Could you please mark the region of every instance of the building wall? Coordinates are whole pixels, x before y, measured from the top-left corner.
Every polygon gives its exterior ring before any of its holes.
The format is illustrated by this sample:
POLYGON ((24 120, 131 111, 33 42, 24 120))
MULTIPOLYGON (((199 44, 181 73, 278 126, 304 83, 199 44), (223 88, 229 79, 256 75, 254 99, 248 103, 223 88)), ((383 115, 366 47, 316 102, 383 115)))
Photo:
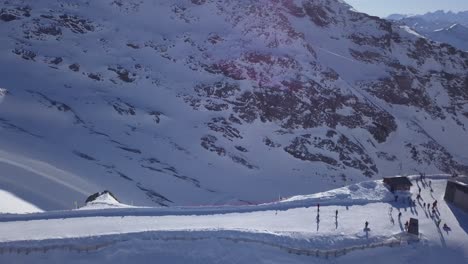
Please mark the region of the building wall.
POLYGON ((465 187, 450 181, 447 182, 446 192, 444 198, 447 201, 452 203, 458 207, 467 211, 468 211, 468 193, 465 187))
POLYGON ((453 203, 459 207, 467 211, 468 211, 468 195, 460 190, 458 189, 455 190, 455 191, 453 203))

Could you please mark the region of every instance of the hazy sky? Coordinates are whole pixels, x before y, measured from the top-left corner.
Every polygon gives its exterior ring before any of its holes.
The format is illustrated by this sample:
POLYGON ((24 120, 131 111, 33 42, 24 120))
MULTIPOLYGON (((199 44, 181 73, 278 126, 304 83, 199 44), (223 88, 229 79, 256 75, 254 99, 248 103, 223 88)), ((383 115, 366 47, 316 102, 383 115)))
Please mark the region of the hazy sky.
POLYGON ((431 11, 441 10, 464 11, 468 11, 468 0, 343 0, 353 6, 356 10, 367 13, 371 15, 381 16, 387 16, 394 13, 409 14, 422 14, 431 11))

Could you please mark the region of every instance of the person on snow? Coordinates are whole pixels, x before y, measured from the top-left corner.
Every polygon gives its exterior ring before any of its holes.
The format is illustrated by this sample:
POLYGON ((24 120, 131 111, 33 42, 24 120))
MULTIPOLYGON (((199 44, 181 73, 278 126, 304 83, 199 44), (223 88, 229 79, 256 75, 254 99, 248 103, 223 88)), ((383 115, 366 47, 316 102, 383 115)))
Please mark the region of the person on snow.
POLYGON ((317 203, 317 211, 320 211, 320 205, 321 204, 317 203))
POLYGON ((338 216, 338 210, 336 210, 335 214, 336 220, 338 216))
POLYGON ((405 231, 408 231, 409 223, 407 220, 404 225, 405 231))
POLYGON ((430 210, 430 203, 427 204, 427 209, 430 210))
POLYGON ((365 223, 365 228, 367 231, 368 227, 369 224, 367 220, 365 223))
POLYGON ((424 201, 423 205, 423 209, 427 208, 426 207, 426 203, 424 201))
POLYGON ((421 191, 421 187, 418 187, 419 193, 420 195, 421 191))
POLYGON ((401 211, 400 213, 399 211, 398 218, 400 219, 402 215, 401 211))
POLYGON ((419 193, 416 198, 417 198, 417 200, 421 199, 421 195, 419 193))

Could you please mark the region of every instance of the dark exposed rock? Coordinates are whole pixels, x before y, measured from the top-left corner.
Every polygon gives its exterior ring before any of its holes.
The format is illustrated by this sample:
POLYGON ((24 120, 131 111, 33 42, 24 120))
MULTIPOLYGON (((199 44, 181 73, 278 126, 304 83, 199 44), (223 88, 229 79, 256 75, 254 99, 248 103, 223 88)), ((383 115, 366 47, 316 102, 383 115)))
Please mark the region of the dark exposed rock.
POLYGON ((235 95, 236 93, 240 91, 239 85, 237 84, 230 83, 224 82, 216 82, 212 84, 203 84, 197 85, 194 89, 197 93, 199 96, 204 97, 217 98, 222 99, 226 99, 230 97, 235 95))
POLYGON ((362 52, 356 50, 350 49, 350 52, 353 57, 357 60, 358 60, 370 63, 378 62, 382 60, 382 56, 378 53, 370 51, 366 51, 362 52))
POLYGON ((74 150, 73 153, 74 154, 81 158, 91 161, 95 161, 96 159, 86 154, 76 150, 74 150))
POLYGON ((336 22, 333 16, 333 11, 329 9, 328 10, 326 6, 319 4, 315 4, 315 3, 311 1, 306 1, 308 2, 304 2, 303 7, 307 16, 309 16, 312 22, 314 22, 317 26, 324 27, 336 22))
POLYGON ((216 143, 218 139, 214 136, 210 135, 208 135, 201 138, 201 146, 207 150, 217 153, 220 156, 225 156, 226 154, 226 150, 222 147, 217 146, 216 143))
POLYGON ((76 63, 69 65, 69 69, 75 72, 78 72, 80 69, 80 65, 76 63))
POLYGON ((397 157, 394 155, 389 154, 385 152, 377 152, 377 154, 378 158, 386 160, 392 162, 397 160, 397 157))
POLYGON ((88 75, 87 76, 91 79, 98 81, 101 81, 102 80, 102 76, 100 74, 94 73, 88 73, 88 75))
POLYGON ((60 64, 63 60, 61 57, 57 57, 53 59, 49 62, 52 64, 53 64, 57 65, 60 64))
POLYGON ((127 46, 134 49, 138 49, 141 47, 139 45, 130 43, 127 43, 127 46))
POLYGON ((93 25, 91 21, 72 15, 64 14, 59 16, 57 16, 59 17, 54 19, 59 22, 61 22, 59 23, 72 31, 72 32, 77 33, 83 34, 85 33, 94 31, 95 27, 93 25))
POLYGON ((282 3, 288 12, 290 14, 297 17, 304 17, 306 16, 305 12, 303 8, 295 4, 294 1, 286 0, 281 0, 282 3))
POLYGON ((1 13, 0 16, 0 20, 5 21, 3 22, 8 22, 18 19, 15 15, 5 13, 1 13))
POLYGON ((233 155, 228 156, 236 163, 237 163, 246 167, 249 169, 257 169, 258 167, 249 163, 248 161, 241 157, 234 155, 233 155))
POLYGON ((213 118, 211 122, 207 123, 207 126, 213 131, 221 133, 223 136, 231 141, 234 139, 241 139, 242 137, 239 130, 232 126, 230 122, 224 118, 222 117, 216 117, 218 118, 213 118))
POLYGON ((119 201, 113 193, 107 190, 106 190, 102 192, 98 192, 91 195, 86 199, 85 203, 88 203, 94 201, 100 196, 105 195, 103 194, 108 194, 112 197, 118 202, 119 202, 119 201))
POLYGON ((36 56, 36 53, 32 51, 23 49, 19 49, 17 48, 12 51, 12 52, 17 55, 22 56, 20 57, 26 60, 29 60, 34 61, 36 56))
POLYGON ((147 113, 151 116, 152 116, 154 121, 159 124, 161 120, 161 115, 164 115, 161 112, 157 111, 151 111, 147 113))
POLYGON ((356 169, 362 172, 365 176, 370 177, 378 173, 378 169, 364 148, 358 143, 352 141, 347 137, 341 134, 335 141, 329 138, 313 137, 309 134, 306 134, 299 137, 296 137, 284 150, 296 158, 307 161, 316 162, 322 162, 335 167, 343 166, 356 169), (339 160, 323 154, 323 151, 329 152, 339 157, 339 160))
POLYGON ((115 111, 121 115, 136 115, 136 110, 134 106, 126 102, 124 102, 119 98, 116 99, 118 100, 114 101, 108 103, 113 107, 115 111))
POLYGON ((134 153, 136 154, 140 154, 142 153, 141 150, 133 148, 126 147, 120 146, 117 147, 128 152, 134 153))
POLYGON ((30 17, 31 8, 28 6, 17 6, 19 7, 11 8, 4 8, 0 9, 0 20, 6 22, 10 22, 16 20, 22 19, 24 17, 30 17))
POLYGON ((4 129, 8 129, 18 133, 22 133, 36 138, 41 138, 43 137, 39 135, 31 132, 17 125, 6 119, 2 118, 0 118, 0 127, 4 129))
POLYGON ((39 92, 33 91, 28 91, 29 93, 38 97, 39 98, 39 102, 49 108, 53 108, 59 111, 71 114, 72 115, 74 120, 74 124, 85 124, 85 123, 79 116, 70 106, 65 103, 54 100, 43 94, 39 92))
POLYGON ((112 67, 108 67, 108 71, 109 70, 116 73, 117 74, 119 79, 125 82, 130 83, 136 80, 135 79, 136 74, 132 73, 131 73, 126 69, 121 66, 118 66, 114 68, 112 67))
POLYGON ((167 202, 168 203, 172 203, 174 202, 170 200, 164 196, 153 190, 146 187, 143 187, 141 183, 138 183, 136 187, 143 191, 144 191, 148 198, 152 200, 154 202, 162 206, 168 206, 167 202))
POLYGON ((240 151, 246 153, 244 152, 248 152, 249 151, 245 148, 241 146, 235 146, 236 149, 240 151))
POLYGON ((197 5, 201 5, 207 2, 205 1, 207 0, 191 0, 192 3, 197 5))
POLYGON ((414 106, 424 109, 435 117, 441 118, 445 118, 441 110, 437 105, 433 103, 430 97, 426 92, 423 85, 421 84, 420 79, 416 78, 413 74, 407 72, 407 75, 401 75, 393 74, 393 79, 387 78, 382 79, 369 83, 363 84, 366 90, 375 96, 393 104, 401 105, 414 106))
POLYGON ((282 146, 280 145, 282 144, 276 143, 269 138, 267 137, 265 137, 264 136, 263 141, 265 145, 273 148, 278 148, 282 146))
POLYGON ((291 143, 290 145, 284 148, 284 150, 296 158, 299 159, 307 161, 312 161, 312 162, 316 161, 323 162, 330 165, 334 166, 338 166, 338 162, 334 159, 330 157, 328 157, 322 154, 318 154, 310 153, 307 147, 311 145, 311 143, 307 138, 303 137, 296 137, 291 143))
POLYGON ((119 171, 115 171, 120 177, 128 181, 134 181, 134 180, 125 174, 119 171))

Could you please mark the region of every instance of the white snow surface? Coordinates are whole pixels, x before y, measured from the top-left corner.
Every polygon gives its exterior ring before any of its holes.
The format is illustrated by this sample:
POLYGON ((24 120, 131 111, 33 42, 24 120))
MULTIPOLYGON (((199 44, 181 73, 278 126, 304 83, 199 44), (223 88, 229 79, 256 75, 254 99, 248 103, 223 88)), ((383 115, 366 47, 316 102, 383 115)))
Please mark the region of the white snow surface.
POLYGON ((34 205, 20 198, 9 192, 0 189, 0 213, 25 213, 42 212, 42 210, 38 208, 34 205))
MULTIPOLYGON (((412 194, 413 200, 420 186, 422 190, 422 200, 413 207, 409 207, 405 197, 397 201, 387 199, 390 194, 384 190, 381 182, 370 182, 324 193, 287 199, 275 204, 221 208, 123 208, 117 209, 83 210, 0 216, 0 263, 49 263, 53 262, 82 263, 140 263, 146 263, 150 260, 157 260, 163 263, 375 263, 376 259, 383 263, 439 263, 443 259, 452 263, 466 263, 468 255, 467 213, 445 203, 443 199, 446 181, 444 176, 426 178, 424 183, 413 181, 412 194), (418 241, 404 235, 403 224, 411 217, 419 219, 420 234, 418 241), (296 254, 298 250, 331 252, 349 249, 348 253, 343 256, 329 258, 296 254), (437 227, 431 211, 422 206, 423 202, 431 203, 438 200, 437 216, 442 220, 441 227, 437 227), (369 248, 365 245, 397 242, 400 246, 369 248), (355 203, 343 199, 340 194, 348 194, 352 197, 361 197, 355 203), (317 222, 317 201, 329 201, 321 203, 317 222), (364 221, 369 221, 369 230, 363 230, 364 221), (451 230, 443 230, 444 223, 449 226, 451 230), (350 249, 364 246, 361 250, 355 251, 350 249), (339 216, 335 222, 335 210, 339 216), (398 218, 400 210, 403 217, 398 218), (364 203, 367 196, 370 200, 364 203), (302 206, 296 203, 301 200, 302 206)), ((102 201, 108 202, 108 197, 102 201)))

